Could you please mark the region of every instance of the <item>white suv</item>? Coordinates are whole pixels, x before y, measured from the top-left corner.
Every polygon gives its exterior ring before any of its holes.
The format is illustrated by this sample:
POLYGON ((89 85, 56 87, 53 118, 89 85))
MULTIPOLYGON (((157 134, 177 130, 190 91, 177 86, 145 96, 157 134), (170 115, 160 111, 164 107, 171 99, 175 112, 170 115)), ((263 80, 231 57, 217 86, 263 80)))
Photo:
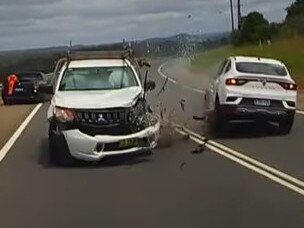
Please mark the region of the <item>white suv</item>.
POLYGON ((293 125, 296 107, 297 91, 297 86, 291 77, 285 65, 281 62, 277 60, 254 57, 229 57, 221 65, 217 74, 213 79, 209 87, 206 92, 206 97, 207 109, 211 114, 213 126, 215 132, 221 131, 223 124, 232 120, 257 120, 274 121, 279 123, 280 131, 285 134, 289 133, 293 125))
MULTIPOLYGON (((69 58, 58 62, 58 66, 61 64, 59 73, 55 73, 56 77, 53 90, 53 97, 48 112, 48 118, 50 125, 49 130, 50 158, 56 162, 65 163, 72 161, 74 158, 87 161, 98 161, 106 156, 130 153, 141 151, 149 151, 156 147, 159 134, 159 130, 160 126, 159 122, 148 113, 145 97, 145 89, 142 84, 137 62, 125 52, 110 52, 112 53, 88 54, 76 54, 69 56, 69 58)), ((145 86, 151 85, 151 81, 145 81, 145 86)))

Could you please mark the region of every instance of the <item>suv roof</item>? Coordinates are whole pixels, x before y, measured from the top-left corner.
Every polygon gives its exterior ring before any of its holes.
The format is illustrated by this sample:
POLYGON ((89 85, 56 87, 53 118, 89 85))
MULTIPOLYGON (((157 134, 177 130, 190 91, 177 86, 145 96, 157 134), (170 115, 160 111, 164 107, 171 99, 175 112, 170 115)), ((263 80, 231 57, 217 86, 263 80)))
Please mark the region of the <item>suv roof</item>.
POLYGON ((267 58, 254 57, 240 56, 234 56, 236 57, 232 57, 235 61, 236 62, 254 62, 258 63, 259 62, 273 64, 282 65, 284 64, 280 61, 275 59, 267 58))

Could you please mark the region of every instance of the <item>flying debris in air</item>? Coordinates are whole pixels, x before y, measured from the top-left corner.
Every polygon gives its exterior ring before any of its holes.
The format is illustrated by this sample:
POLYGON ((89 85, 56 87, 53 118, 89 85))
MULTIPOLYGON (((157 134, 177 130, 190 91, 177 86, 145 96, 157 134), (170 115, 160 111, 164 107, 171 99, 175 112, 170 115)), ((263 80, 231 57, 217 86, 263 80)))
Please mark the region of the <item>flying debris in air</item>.
POLYGON ((149 113, 153 113, 153 111, 150 104, 149 106, 148 104, 147 109, 147 110, 149 113))

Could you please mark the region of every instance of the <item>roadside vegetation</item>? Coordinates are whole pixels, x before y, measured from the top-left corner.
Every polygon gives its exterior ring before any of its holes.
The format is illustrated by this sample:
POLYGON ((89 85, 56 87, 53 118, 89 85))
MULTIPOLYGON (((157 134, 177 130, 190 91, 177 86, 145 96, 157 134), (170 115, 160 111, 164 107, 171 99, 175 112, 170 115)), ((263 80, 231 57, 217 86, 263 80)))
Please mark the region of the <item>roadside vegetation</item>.
POLYGON ((288 67, 292 76, 296 79, 298 83, 304 87, 304 37, 297 37, 299 38, 294 38, 275 41, 271 45, 267 45, 259 46, 250 44, 241 46, 226 46, 206 52, 200 53, 196 56, 195 60, 192 63, 193 69, 205 71, 209 72, 213 70, 224 58, 231 56, 256 56, 274 58, 278 59, 284 62, 288 67))
POLYGON ((304 88, 304 0, 297 0, 286 9, 287 13, 285 20, 281 23, 269 23, 260 12, 253 12, 242 18, 242 22, 240 30, 232 34, 231 39, 231 45, 205 52, 199 53, 197 54, 192 62, 192 67, 194 70, 205 71, 209 72, 215 68, 225 57, 238 55, 255 56, 274 58, 281 60, 287 65, 291 73, 301 88, 304 88))

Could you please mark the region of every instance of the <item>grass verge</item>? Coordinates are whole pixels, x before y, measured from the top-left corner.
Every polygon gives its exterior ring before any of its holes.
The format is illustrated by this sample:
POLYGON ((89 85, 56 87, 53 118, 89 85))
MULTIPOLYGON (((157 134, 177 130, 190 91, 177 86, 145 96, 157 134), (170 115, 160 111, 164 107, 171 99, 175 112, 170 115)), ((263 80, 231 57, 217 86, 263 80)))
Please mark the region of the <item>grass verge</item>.
POLYGON ((278 59, 284 62, 287 66, 291 74, 296 80, 300 87, 304 89, 304 37, 297 38, 277 41, 270 45, 271 46, 266 45, 261 47, 252 45, 237 47, 227 46, 223 47, 213 50, 207 52, 199 53, 192 62, 192 68, 195 70, 209 71, 211 69, 215 67, 225 58, 231 56, 237 56, 241 55, 246 56, 255 56, 278 59))

